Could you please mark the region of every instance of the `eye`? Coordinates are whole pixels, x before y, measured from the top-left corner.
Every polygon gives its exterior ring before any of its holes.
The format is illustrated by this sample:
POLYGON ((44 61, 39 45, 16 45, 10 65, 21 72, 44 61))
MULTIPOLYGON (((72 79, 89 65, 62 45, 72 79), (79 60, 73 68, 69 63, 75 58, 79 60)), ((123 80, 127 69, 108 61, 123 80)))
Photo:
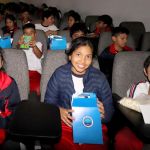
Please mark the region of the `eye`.
POLYGON ((92 55, 87 55, 87 57, 86 55, 87 59, 91 59, 92 57, 92 55))

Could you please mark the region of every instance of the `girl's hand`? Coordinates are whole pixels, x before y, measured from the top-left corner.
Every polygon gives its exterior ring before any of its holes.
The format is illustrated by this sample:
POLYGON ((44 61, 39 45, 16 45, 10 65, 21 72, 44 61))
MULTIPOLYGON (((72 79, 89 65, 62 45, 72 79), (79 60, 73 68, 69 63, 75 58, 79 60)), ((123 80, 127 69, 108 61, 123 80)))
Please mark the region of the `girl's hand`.
POLYGON ((101 115, 101 118, 104 118, 105 116, 105 112, 103 104, 100 100, 97 100, 97 105, 101 115))
POLYGON ((58 108, 60 109, 61 119, 64 123, 70 127, 72 126, 72 121, 75 119, 69 114, 73 112, 73 110, 71 109, 60 108, 62 107, 58 108))

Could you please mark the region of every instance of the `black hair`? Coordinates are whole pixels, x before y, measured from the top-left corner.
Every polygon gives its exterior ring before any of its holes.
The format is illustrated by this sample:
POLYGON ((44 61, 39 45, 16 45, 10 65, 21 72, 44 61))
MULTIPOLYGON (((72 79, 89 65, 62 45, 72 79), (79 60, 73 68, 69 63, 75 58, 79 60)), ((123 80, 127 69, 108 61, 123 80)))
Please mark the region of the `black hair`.
POLYGON ((70 48, 67 52, 67 53, 68 56, 72 55, 72 54, 75 50, 81 46, 89 46, 92 50, 92 56, 93 54, 94 49, 92 44, 88 38, 86 37, 80 37, 75 39, 74 39, 71 44, 70 48))
POLYGON ((113 21, 111 16, 107 15, 102 15, 98 17, 98 21, 101 21, 105 23, 103 24, 106 24, 111 27, 113 26, 113 21))
POLYGON ((5 18, 5 24, 7 19, 8 19, 14 22, 16 22, 16 18, 12 15, 11 14, 7 14, 5 18))
POLYGON ((35 25, 32 23, 28 23, 24 25, 22 29, 24 30, 30 28, 34 29, 35 31, 35 25))
POLYGON ((70 11, 69 15, 68 13, 68 18, 71 17, 73 17, 75 21, 76 22, 80 22, 81 21, 81 17, 78 13, 74 11, 70 11))
POLYGON ((127 28, 123 27, 116 27, 112 29, 112 36, 117 36, 119 34, 125 34, 129 35, 129 30, 127 28))
POLYGON ((73 34, 79 31, 84 32, 82 33, 87 34, 88 31, 86 27, 85 23, 77 23, 73 24, 73 25, 70 29, 70 36, 72 39, 73 34))
POLYGON ((43 11, 42 15, 42 19, 44 22, 44 18, 48 18, 52 16, 55 17, 55 15, 54 11, 50 10, 45 10, 47 11, 43 11))
POLYGON ((147 72, 147 70, 150 65, 150 56, 149 56, 145 59, 144 64, 144 68, 147 72))

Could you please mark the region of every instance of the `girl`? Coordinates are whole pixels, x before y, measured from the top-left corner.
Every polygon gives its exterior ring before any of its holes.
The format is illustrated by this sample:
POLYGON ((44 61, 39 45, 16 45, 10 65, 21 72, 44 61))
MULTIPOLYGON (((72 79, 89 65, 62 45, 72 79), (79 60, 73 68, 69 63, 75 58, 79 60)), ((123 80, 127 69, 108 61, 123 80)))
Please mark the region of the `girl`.
POLYGON ((93 47, 90 41, 85 37, 80 37, 72 41, 71 47, 68 53, 69 57, 69 62, 66 64, 58 68, 54 73, 50 79, 48 83, 45 98, 45 103, 51 103, 58 106, 60 110, 61 117, 62 123, 62 136, 60 142, 54 147, 57 149, 69 150, 84 149, 86 150, 91 149, 106 149, 108 148, 107 144, 108 140, 107 133, 107 126, 104 124, 110 120, 113 113, 113 108, 111 91, 108 83, 103 73, 96 69, 91 66, 92 62, 93 54, 93 47), (71 105, 72 95, 77 92, 77 93, 88 92, 92 92, 96 93, 98 101, 97 103, 101 116, 103 125, 102 127, 104 143, 103 145, 77 144, 73 144, 72 129, 72 122, 74 118, 70 114, 74 111, 71 109, 71 105))
POLYGON ((3 71, 2 72, 2 68, 4 61, 1 51, 0 54, 0 143, 1 145, 4 141, 6 136, 6 128, 8 128, 8 124, 10 119, 12 115, 14 110, 19 102, 20 102, 20 97, 19 93, 18 88, 15 81, 3 71))
POLYGON ((5 18, 5 26, 3 27, 2 28, 3 35, 6 36, 10 35, 11 37, 12 39, 15 31, 16 33, 16 30, 20 29, 17 27, 17 23, 15 17, 12 15, 7 15, 5 18))

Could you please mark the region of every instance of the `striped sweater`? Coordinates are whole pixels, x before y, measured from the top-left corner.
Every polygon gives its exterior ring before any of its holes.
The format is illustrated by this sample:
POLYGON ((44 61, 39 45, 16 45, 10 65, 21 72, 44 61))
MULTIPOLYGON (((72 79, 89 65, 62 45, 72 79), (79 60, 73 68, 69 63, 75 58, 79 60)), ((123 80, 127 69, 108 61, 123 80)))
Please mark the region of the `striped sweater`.
MULTIPOLYGON (((72 78, 71 67, 71 63, 69 63, 67 64, 62 66, 57 69, 56 70, 50 79, 48 83, 44 101, 47 103, 55 104, 56 105, 67 109, 71 108, 71 104, 72 96, 75 92, 73 83, 72 78)), ((98 99, 101 100, 104 106, 105 110, 105 119, 102 120, 102 122, 106 122, 110 121, 114 111, 112 100, 112 95, 111 90, 107 81, 103 73, 99 70, 94 68, 95 67, 90 66, 83 77, 83 81, 84 87, 83 91, 86 92, 92 92, 96 93, 98 99)))

